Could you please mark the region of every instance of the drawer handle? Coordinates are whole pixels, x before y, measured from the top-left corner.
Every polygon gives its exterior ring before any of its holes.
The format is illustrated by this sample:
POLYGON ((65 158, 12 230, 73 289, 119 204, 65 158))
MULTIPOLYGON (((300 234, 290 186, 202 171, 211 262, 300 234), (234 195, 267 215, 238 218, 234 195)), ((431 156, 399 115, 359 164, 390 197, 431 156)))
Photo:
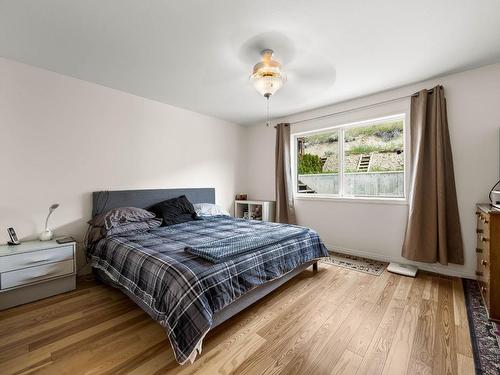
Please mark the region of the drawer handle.
POLYGON ((489 241, 490 240, 486 237, 482 236, 480 238, 481 242, 483 242, 484 243, 489 241))
POLYGON ((487 287, 481 286, 481 291, 482 293, 486 293, 487 289, 485 288, 487 287))
POLYGON ((483 276, 483 272, 479 271, 477 271, 475 272, 476 276, 483 276))
POLYGON ((478 248, 476 248, 476 253, 481 253, 484 251, 482 249, 478 248))
POLYGON ((483 233, 483 229, 476 229, 476 233, 478 234, 483 233))
POLYGON ((51 260, 51 258, 50 257, 46 257, 44 258, 32 259, 30 263, 36 263, 45 262, 51 260))
POLYGON ((482 263, 483 267, 486 267, 487 265, 487 261, 485 260, 481 260, 481 265, 482 263))
POLYGON ((486 218, 482 217, 481 218, 481 222, 482 220, 483 224, 485 224, 489 223, 488 219, 487 221, 486 218))

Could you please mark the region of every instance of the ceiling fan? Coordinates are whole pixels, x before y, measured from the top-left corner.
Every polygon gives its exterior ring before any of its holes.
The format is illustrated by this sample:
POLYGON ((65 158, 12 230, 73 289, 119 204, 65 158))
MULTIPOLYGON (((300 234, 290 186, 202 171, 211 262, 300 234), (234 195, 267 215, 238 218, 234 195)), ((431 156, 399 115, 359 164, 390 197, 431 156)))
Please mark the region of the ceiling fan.
POLYGON ((335 80, 335 70, 332 63, 324 56, 314 51, 307 42, 296 37, 294 43, 290 38, 279 32, 273 31, 257 35, 244 42, 239 52, 239 57, 242 62, 248 63, 260 54, 261 60, 254 65, 249 79, 258 93, 267 99, 267 117, 266 126, 270 125, 269 106, 269 99, 285 86, 285 82, 287 87, 278 94, 291 103, 299 98, 307 100, 307 95, 318 94, 327 90, 332 86, 335 80), (270 48, 275 48, 281 58, 274 58, 275 50, 270 48), (299 50, 302 54, 296 54, 299 50))
POLYGON ((274 51, 270 49, 261 50, 262 61, 254 65, 252 74, 250 78, 256 90, 267 99, 267 118, 266 125, 270 126, 269 109, 269 98, 273 95, 283 86, 287 78, 279 62, 273 59, 273 55, 274 51))
MULTIPOLYGON (((228 84, 237 84, 241 86, 252 84, 259 94, 263 96, 269 105, 271 96, 278 107, 287 112, 295 106, 301 106, 318 95, 325 95, 335 82, 336 76, 334 65, 330 59, 322 53, 322 49, 315 43, 303 36, 290 33, 285 34, 277 31, 270 31, 252 35, 254 30, 246 30, 230 37, 227 45, 217 52, 213 59, 219 58, 225 69, 225 74, 221 76, 220 71, 212 69, 206 71, 205 82, 210 86, 224 86, 228 84)), ((269 107, 266 121, 269 126, 269 107)))

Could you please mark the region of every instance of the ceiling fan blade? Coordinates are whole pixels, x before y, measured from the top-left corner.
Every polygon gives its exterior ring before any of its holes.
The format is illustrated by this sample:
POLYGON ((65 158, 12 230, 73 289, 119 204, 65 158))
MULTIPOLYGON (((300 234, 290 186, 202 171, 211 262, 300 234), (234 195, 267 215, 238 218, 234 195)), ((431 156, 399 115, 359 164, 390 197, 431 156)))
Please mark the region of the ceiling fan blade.
POLYGON ((285 67, 288 79, 286 84, 292 85, 296 83, 300 86, 307 87, 307 90, 311 92, 328 90, 330 88, 334 85, 336 78, 336 71, 334 65, 327 58, 311 56, 306 59, 304 58, 297 60, 285 67))
POLYGON ((202 80, 202 84, 205 86, 221 86, 231 84, 239 84, 241 88, 245 84, 249 81, 249 73, 246 77, 245 74, 238 71, 232 71, 228 72, 225 72, 224 75, 210 74, 205 74, 202 80))
POLYGON ((242 43, 238 50, 238 57, 241 62, 250 68, 255 64, 261 60, 261 52, 266 49, 271 49, 274 53, 274 58, 284 65, 294 60, 296 49, 294 42, 290 38, 278 31, 269 31, 258 34, 248 39, 242 43))

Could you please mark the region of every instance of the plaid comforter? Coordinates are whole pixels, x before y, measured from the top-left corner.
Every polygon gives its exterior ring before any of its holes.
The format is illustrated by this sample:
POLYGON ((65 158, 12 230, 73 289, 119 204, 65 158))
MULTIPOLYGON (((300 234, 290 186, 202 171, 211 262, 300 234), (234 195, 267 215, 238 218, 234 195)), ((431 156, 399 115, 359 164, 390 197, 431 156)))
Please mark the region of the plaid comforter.
POLYGON ((164 327, 169 338, 177 361, 182 364, 189 360, 193 361, 201 347, 202 340, 211 327, 214 313, 222 309, 250 290, 268 281, 278 278, 308 261, 327 256, 327 251, 316 232, 309 230, 298 236, 286 239, 216 264, 184 251, 185 247, 194 247, 241 234, 250 235, 281 226, 280 224, 217 216, 142 232, 134 232, 102 239, 88 253, 91 265, 121 287, 143 307, 149 315, 164 327))

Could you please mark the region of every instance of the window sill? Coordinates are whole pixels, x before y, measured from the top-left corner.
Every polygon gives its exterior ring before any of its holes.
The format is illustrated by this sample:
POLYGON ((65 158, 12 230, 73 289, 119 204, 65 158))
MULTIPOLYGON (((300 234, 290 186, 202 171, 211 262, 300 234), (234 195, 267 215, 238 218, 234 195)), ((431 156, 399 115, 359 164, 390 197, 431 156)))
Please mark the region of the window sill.
POLYGON ((347 203, 375 204, 394 205, 402 205, 407 206, 408 202, 406 198, 389 198, 383 197, 379 198, 375 197, 344 197, 332 196, 317 194, 295 194, 294 197, 295 200, 302 200, 338 202, 347 203))

